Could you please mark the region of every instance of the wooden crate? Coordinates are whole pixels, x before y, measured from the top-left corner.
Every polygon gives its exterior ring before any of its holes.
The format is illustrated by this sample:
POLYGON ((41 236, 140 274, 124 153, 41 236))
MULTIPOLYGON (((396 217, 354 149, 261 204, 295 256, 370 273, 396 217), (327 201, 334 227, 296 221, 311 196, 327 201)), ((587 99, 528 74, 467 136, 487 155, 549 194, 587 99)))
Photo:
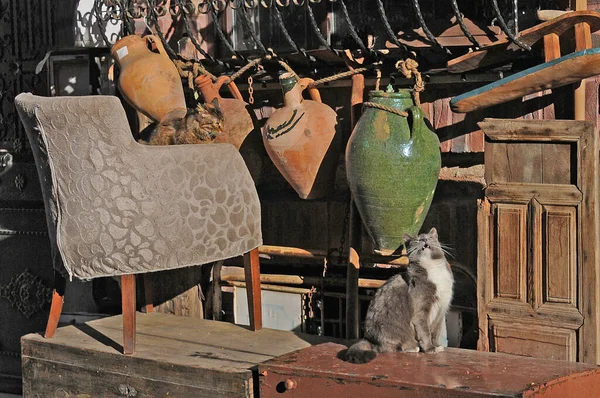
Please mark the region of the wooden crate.
POLYGON ((23 393, 25 397, 73 396, 114 397, 252 397, 257 389, 255 382, 257 364, 285 353, 310 346, 313 341, 324 341, 318 337, 268 329, 252 332, 245 328, 228 323, 173 316, 164 314, 138 314, 136 353, 131 357, 120 354, 122 338, 122 317, 116 316, 94 321, 82 325, 59 328, 52 339, 45 339, 38 334, 30 334, 22 337, 23 393))
POLYGON ((572 362, 536 359, 504 354, 481 352, 472 350, 450 349, 436 354, 409 353, 380 354, 371 363, 358 365, 345 362, 338 357, 347 347, 334 343, 326 343, 284 355, 259 365, 260 398, 283 397, 333 397, 358 398, 417 397, 421 398, 452 397, 558 397, 562 398, 598 396, 600 388, 600 368, 592 365, 572 362))

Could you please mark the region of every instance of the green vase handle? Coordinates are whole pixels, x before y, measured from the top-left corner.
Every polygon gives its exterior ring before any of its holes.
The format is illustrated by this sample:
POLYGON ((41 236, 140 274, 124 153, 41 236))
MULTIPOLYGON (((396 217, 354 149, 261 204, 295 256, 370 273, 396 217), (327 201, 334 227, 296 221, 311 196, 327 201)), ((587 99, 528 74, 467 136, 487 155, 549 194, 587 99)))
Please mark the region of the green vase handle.
POLYGON ((420 136, 424 125, 423 111, 418 106, 414 105, 407 109, 407 113, 408 112, 412 119, 412 124, 410 124, 410 139, 414 139, 415 135, 420 136))

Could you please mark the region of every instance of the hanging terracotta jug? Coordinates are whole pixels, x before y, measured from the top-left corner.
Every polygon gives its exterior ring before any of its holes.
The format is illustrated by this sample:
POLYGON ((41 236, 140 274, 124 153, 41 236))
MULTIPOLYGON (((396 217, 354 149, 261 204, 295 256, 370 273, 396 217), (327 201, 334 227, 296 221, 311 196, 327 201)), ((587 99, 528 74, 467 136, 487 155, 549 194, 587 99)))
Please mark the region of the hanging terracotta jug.
POLYGON ((234 82, 230 82, 229 77, 225 76, 220 77, 213 83, 211 79, 205 75, 200 75, 195 80, 196 86, 204 98, 205 102, 211 102, 216 98, 224 117, 224 134, 213 142, 228 142, 234 145, 240 152, 256 184, 259 183, 262 175, 263 159, 266 155, 261 140, 259 131, 253 133, 257 124, 253 115, 247 108, 248 104, 244 100, 239 90, 234 82), (220 88, 225 82, 233 98, 222 98, 219 93, 220 88))
POLYGON ((369 101, 408 112, 408 118, 387 111, 365 106, 363 114, 354 129, 346 149, 346 167, 349 186, 358 211, 379 252, 383 254, 390 254, 403 245, 402 234, 407 233, 414 235, 419 232, 432 201, 437 183, 441 165, 440 144, 437 136, 425 122, 422 110, 413 103, 410 89, 397 92, 370 91, 369 101))
POLYGON ((142 36, 130 35, 122 38, 113 45, 111 52, 114 58, 120 67, 119 88, 126 100, 136 109, 157 122, 161 122, 183 118, 187 112, 182 84, 178 71, 167 55, 160 39, 152 35, 142 36), (152 52, 148 46, 158 49, 159 53, 152 52))
POLYGON ((285 73, 280 77, 284 98, 284 106, 272 114, 263 128, 263 141, 268 154, 279 171, 295 190, 302 199, 314 199, 326 195, 332 186, 339 155, 339 144, 337 140, 337 115, 335 111, 325 104, 321 103, 318 91, 314 88, 310 90, 312 100, 304 100, 301 93, 313 79, 299 79, 290 73, 285 73))
MULTIPOLYGON (((224 116, 224 131, 227 133, 221 141, 217 138, 214 142, 227 142, 232 144, 239 150, 247 136, 254 130, 255 126, 253 119, 247 109, 248 104, 240 98, 222 98, 219 93, 221 86, 225 83, 229 81, 229 77, 225 76, 220 77, 213 83, 211 79, 205 75, 200 75, 195 80, 196 87, 203 95, 205 102, 211 102, 215 99, 217 99, 222 112, 224 116)), ((232 93, 239 93, 239 90, 233 89, 232 93)), ((236 85, 232 81, 229 85, 236 85)))

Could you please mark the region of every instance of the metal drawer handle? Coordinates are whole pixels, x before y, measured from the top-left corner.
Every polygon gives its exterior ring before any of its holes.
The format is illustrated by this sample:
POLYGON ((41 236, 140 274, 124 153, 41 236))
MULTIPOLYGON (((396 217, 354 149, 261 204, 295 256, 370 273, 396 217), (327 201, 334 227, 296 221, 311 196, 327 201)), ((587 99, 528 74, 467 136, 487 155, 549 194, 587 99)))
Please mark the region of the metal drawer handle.
POLYGON ((297 382, 293 379, 289 378, 287 379, 286 379, 284 384, 286 390, 292 390, 296 388, 297 386, 297 382))

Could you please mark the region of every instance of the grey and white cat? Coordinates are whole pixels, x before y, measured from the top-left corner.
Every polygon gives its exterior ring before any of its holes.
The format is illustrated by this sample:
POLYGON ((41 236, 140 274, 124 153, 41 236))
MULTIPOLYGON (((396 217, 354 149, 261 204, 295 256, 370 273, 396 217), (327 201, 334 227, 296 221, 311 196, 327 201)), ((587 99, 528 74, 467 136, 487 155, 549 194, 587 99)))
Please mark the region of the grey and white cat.
POLYGON ((369 306, 365 321, 365 329, 364 338, 350 347, 345 354, 345 360, 354 363, 366 363, 374 359, 377 353, 400 352, 438 352, 443 350, 438 341, 445 317, 451 303, 453 292, 453 276, 438 239, 437 229, 433 228, 427 233, 413 238, 405 233, 404 237, 410 262, 406 275, 399 274, 389 279, 376 293, 369 306))

